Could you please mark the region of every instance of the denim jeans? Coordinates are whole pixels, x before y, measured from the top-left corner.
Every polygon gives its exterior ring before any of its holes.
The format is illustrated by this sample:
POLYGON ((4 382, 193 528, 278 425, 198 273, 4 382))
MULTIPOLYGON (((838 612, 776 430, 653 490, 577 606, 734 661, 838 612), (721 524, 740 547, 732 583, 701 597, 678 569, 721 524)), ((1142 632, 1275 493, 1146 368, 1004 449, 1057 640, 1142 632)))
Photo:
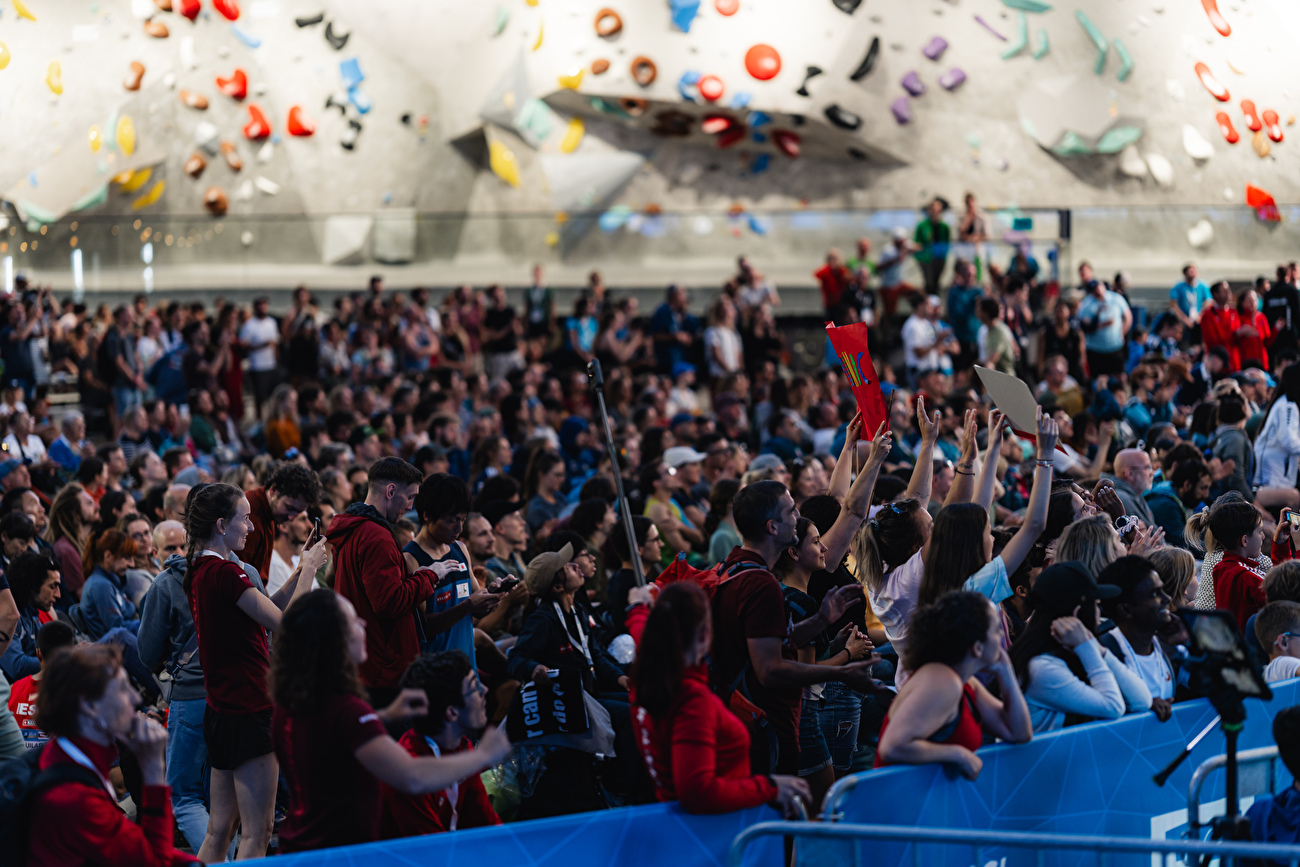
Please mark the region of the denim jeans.
POLYGON ((203 730, 203 722, 206 699, 171 701, 168 717, 168 741, 166 749, 166 781, 171 790, 171 800, 176 823, 194 852, 198 852, 206 833, 209 817, 207 802, 209 768, 203 730))
POLYGON ((843 683, 834 682, 825 684, 823 691, 823 702, 819 717, 822 736, 836 771, 846 772, 852 767, 854 754, 856 750, 864 695, 843 683))
POLYGON ((113 386, 112 391, 118 416, 120 419, 127 410, 140 405, 143 400, 143 393, 133 387, 127 387, 113 386))

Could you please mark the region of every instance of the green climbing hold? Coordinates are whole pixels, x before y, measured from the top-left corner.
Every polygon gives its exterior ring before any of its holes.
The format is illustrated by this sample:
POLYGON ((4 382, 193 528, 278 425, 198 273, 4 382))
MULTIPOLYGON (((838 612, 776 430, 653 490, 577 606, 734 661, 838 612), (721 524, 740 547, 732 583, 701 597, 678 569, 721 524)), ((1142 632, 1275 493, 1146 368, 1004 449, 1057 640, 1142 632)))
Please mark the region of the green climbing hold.
POLYGON ((1132 71, 1134 64, 1133 57, 1119 38, 1116 38, 1113 43, 1118 56, 1121 62, 1121 66, 1117 75, 1118 80, 1122 82, 1127 80, 1132 71))
POLYGON ((1104 70, 1108 49, 1108 42, 1104 35, 1082 10, 1076 10, 1075 16, 1092 40, 1097 50, 1097 56, 1094 70, 1099 76, 1104 70))
POLYGON ((1005 51, 1001 55, 1002 60, 1009 59, 1017 55, 1026 49, 1029 43, 1029 34, 1026 14, 1023 11, 1018 13, 1017 28, 1017 34, 1015 39, 1005 51))
POLYGON ((1039 13, 1050 11, 1053 7, 1047 3, 1039 2, 1039 0, 1002 0, 1003 5, 1013 9, 1021 10, 1026 12, 1039 13))
POLYGON ((1032 53, 1032 57, 1036 60, 1040 59, 1048 53, 1050 45, 1047 32, 1041 29, 1037 32, 1037 36, 1032 53))
POLYGON ((1110 154, 1117 153, 1130 144, 1137 142, 1143 135, 1142 128, 1134 126, 1117 126, 1108 130, 1101 138, 1096 147, 1097 153, 1110 154))
POLYGON ((1089 147, 1079 135, 1072 131, 1066 131, 1059 141, 1051 150, 1059 156, 1074 156, 1087 155, 1093 153, 1093 149, 1089 147))

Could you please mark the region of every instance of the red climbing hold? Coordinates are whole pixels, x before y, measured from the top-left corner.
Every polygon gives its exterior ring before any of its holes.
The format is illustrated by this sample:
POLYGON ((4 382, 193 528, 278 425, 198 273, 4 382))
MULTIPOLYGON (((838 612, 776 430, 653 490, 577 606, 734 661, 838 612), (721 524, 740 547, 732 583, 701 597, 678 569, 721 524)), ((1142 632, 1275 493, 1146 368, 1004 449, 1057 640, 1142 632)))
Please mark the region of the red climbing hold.
POLYGON ((1237 131, 1236 131, 1228 114, 1224 112, 1218 112, 1215 117, 1221 132, 1228 143, 1233 145, 1241 139, 1237 131))
POLYGON ((1266 222, 1281 222, 1281 216, 1273 196, 1266 191, 1248 183, 1246 189, 1246 205, 1255 210, 1257 218, 1266 222))
POLYGON ((301 106, 293 106, 289 111, 286 128, 290 135, 300 137, 312 136, 316 130, 316 122, 304 115, 301 106))
POLYGON ((1222 36, 1226 37, 1231 35, 1231 27, 1219 11, 1217 5, 1217 0, 1202 0, 1203 7, 1212 25, 1222 36))
POLYGON ((200 0, 178 0, 175 8, 182 16, 192 21, 195 21, 201 10, 200 0))
POLYGON ((706 134, 713 135, 726 132, 736 126, 737 122, 732 116, 718 114, 720 115, 709 115, 701 122, 701 131, 706 134))
POLYGON ((718 149, 724 149, 732 146, 741 141, 746 137, 747 129, 745 125, 737 123, 731 128, 719 135, 716 140, 718 149))
POLYGON ((231 21, 235 21, 239 19, 240 15, 240 9, 237 0, 212 0, 213 6, 222 16, 231 21))
POLYGON ((739 0, 715 0, 715 9, 721 15, 729 17, 735 14, 739 8, 739 0))
POLYGON ((242 101, 247 96, 247 75, 241 68, 236 68, 230 77, 216 77, 216 84, 222 93, 236 100, 242 101))
POLYGON ((697 85, 698 91, 701 97, 710 102, 716 101, 723 95, 724 89, 723 82, 717 76, 711 75, 706 75, 701 78, 697 85))
POLYGON ((1243 113, 1247 118, 1247 126, 1252 132, 1259 131, 1263 125, 1258 115, 1256 107, 1252 100, 1246 99, 1241 102, 1240 106, 1243 113))
POLYGON ((769 80, 773 78, 781 71, 781 61, 779 53, 772 46, 760 43, 753 46, 745 53, 745 67, 749 74, 757 80, 769 80))
POLYGON ((1262 116, 1263 124, 1266 127, 1268 136, 1272 142, 1281 142, 1284 137, 1279 122, 1279 115, 1274 111, 1270 109, 1264 111, 1262 116))
POLYGON ((801 140, 799 135, 793 132, 786 130, 777 130, 772 133, 773 140, 776 145, 787 157, 794 158, 799 158, 801 151, 801 140))
POLYGON ((243 128, 243 133, 249 140, 258 140, 268 137, 271 132, 271 127, 265 115, 257 104, 248 104, 248 109, 250 120, 243 128))
POLYGON ((1229 91, 1217 79, 1206 64, 1202 62, 1196 62, 1194 69, 1201 82, 1214 98, 1222 102, 1228 101, 1230 97, 1229 91))

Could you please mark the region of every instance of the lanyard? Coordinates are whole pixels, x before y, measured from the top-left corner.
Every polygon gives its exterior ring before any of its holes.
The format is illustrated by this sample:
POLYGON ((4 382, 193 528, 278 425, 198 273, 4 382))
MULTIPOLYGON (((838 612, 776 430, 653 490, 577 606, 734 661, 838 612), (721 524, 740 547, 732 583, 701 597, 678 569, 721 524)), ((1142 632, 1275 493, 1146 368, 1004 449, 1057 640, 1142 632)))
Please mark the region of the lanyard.
POLYGON ((587 638, 581 624, 581 618, 578 613, 574 611, 574 619, 578 632, 578 640, 575 641, 573 635, 569 631, 567 622, 562 609, 558 602, 552 602, 560 619, 560 623, 571 643, 580 648, 590 667, 595 667, 589 650, 587 638))
POLYGON ((116 803, 118 799, 116 793, 111 784, 101 773, 85 753, 68 739, 63 737, 58 737, 58 744, 69 757, 79 764, 93 771, 104 786, 111 800, 116 803))
MULTIPOLYGON (((459 797, 459 783, 457 782, 442 791, 448 796, 451 807, 451 817, 448 830, 453 831, 457 830, 459 797)), ((441 752, 436 742, 432 739, 426 736, 425 740, 427 744, 431 749, 435 757, 441 758, 441 752)))

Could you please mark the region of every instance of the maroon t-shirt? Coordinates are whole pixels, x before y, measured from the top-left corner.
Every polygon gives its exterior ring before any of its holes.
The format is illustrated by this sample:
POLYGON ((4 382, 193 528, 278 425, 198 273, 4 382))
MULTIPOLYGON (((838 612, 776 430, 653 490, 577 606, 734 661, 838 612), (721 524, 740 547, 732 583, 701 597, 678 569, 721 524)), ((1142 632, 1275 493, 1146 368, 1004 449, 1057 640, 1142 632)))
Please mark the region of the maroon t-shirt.
POLYGON ((342 695, 331 698, 322 710, 293 716, 276 707, 272 720, 272 735, 275 752, 289 788, 289 812, 280 830, 281 851, 292 852, 357 844, 379 840, 382 801, 379 781, 355 759, 355 751, 373 739, 387 734, 384 726, 371 706, 356 696, 342 695))
POLYGON ((267 690, 269 651, 267 637, 262 627, 236 606, 244 591, 254 587, 241 566, 231 561, 209 555, 198 558, 190 570, 189 602, 199 641, 198 646, 208 704, 215 711, 230 714, 244 714, 271 709, 267 690))
MULTIPOLYGON (((749 660, 747 639, 768 638, 787 639, 790 623, 781 586, 773 574, 763 567, 756 553, 737 547, 718 568, 723 579, 714 592, 712 603, 714 636, 711 653, 718 689, 729 693, 731 685, 749 660)), ((798 717, 803 689, 798 686, 770 689, 761 686, 751 668, 745 681, 751 700, 768 714, 770 721, 780 734, 791 740, 797 739, 798 717)), ((783 643, 781 652, 785 658, 797 658, 783 643)))

